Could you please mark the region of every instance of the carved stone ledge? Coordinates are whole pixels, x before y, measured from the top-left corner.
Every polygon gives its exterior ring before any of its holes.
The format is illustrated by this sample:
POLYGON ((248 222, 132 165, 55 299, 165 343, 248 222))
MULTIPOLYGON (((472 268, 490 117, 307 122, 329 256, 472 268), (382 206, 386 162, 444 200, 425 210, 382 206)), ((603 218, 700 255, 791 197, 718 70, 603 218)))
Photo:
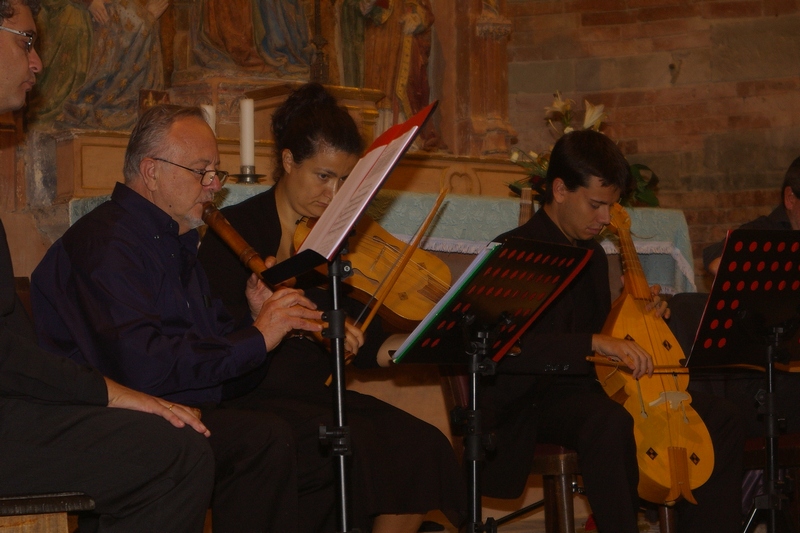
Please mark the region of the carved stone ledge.
POLYGON ((512 29, 512 24, 511 20, 495 13, 484 11, 479 17, 476 23, 476 31, 478 36, 483 37, 490 37, 496 40, 500 40, 510 36, 512 29))

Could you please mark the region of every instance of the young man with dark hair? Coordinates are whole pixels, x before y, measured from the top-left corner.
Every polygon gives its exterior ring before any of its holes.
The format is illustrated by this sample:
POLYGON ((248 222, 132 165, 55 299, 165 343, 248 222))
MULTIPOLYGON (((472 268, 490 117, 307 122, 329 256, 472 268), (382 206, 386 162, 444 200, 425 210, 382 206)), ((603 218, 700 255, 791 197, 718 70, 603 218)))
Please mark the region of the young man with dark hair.
MULTIPOLYGON (((547 189, 542 206, 527 223, 505 234, 546 242, 585 248, 593 252, 587 265, 522 338, 521 353, 515 357, 505 357, 498 366, 496 375, 483 379, 480 399, 486 429, 497 434, 496 452, 489 455, 485 470, 484 495, 514 499, 522 492, 530 468, 535 442, 558 444, 576 450, 586 492, 599 532, 637 533, 638 493, 638 469, 633 419, 623 406, 605 395, 586 357, 598 353, 628 367, 635 379, 651 379, 654 369, 652 357, 633 340, 612 337, 600 333, 612 307, 606 254, 595 238, 610 221, 610 208, 633 185, 629 165, 614 143, 600 132, 575 130, 559 139, 552 152, 546 180, 547 189)), ((698 397, 691 402, 709 428, 715 452, 715 469, 709 481, 692 491, 700 505, 677 504, 678 528, 682 533, 715 531, 732 533, 740 528, 740 500, 741 458, 743 442, 741 423, 732 407, 712 398, 698 397)), ((652 306, 652 311, 663 316, 668 311, 662 301, 652 306)))
MULTIPOLYGON (((0 422, 0 494, 19 494, 82 491, 95 500, 95 512, 80 516, 80 530, 201 532, 212 490, 214 467, 212 452, 205 436, 210 434, 193 410, 123 387, 93 369, 47 353, 37 347, 32 325, 15 292, 13 271, 4 228, 0 222, 0 422)), ((42 65, 35 47, 36 32, 33 16, 39 9, 38 0, 0 0, 0 113, 21 109, 42 65)))

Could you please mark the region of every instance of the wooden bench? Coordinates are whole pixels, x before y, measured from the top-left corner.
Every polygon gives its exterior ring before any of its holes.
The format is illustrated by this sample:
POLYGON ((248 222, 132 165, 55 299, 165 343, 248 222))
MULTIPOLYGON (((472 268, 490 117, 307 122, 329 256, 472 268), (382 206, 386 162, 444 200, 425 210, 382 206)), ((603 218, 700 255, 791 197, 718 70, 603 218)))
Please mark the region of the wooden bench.
POLYGON ((0 532, 7 533, 69 533, 67 513, 94 510, 95 502, 87 495, 77 492, 65 492, 46 494, 10 496, 0 496, 0 532))

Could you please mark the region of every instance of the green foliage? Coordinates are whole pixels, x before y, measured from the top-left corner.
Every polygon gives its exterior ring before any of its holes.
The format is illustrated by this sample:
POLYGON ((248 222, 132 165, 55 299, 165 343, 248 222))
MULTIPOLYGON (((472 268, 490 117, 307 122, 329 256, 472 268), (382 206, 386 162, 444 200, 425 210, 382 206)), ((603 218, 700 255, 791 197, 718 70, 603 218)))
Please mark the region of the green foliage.
MULTIPOLYGON (((659 207, 659 202, 656 195, 659 178, 649 167, 643 164, 630 164, 631 173, 635 181, 635 185, 629 194, 620 199, 620 204, 629 207, 659 207)), ((528 161, 518 160, 514 162, 529 171, 529 176, 508 184, 509 189, 516 195, 521 195, 521 188, 531 188, 535 195, 543 194, 544 190, 544 176, 546 172, 546 164, 543 170, 528 161)))
POLYGON ((659 179, 657 175, 647 166, 642 164, 633 164, 629 166, 635 182, 635 186, 629 195, 620 201, 621 205, 634 207, 638 206, 655 207, 659 207, 659 203, 656 193, 657 186, 659 179))

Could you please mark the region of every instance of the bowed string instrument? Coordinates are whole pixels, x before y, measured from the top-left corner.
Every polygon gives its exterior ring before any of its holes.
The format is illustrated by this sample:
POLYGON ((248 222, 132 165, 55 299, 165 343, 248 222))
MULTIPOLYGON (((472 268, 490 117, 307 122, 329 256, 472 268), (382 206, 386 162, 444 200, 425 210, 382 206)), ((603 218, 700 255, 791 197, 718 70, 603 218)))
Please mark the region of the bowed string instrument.
MULTIPOLYGON (((448 266, 435 255, 420 248, 419 243, 433 220, 446 194, 446 190, 442 190, 429 213, 409 243, 404 243, 392 235, 369 217, 365 216, 357 223, 354 234, 348 242, 347 260, 352 264, 352 275, 343 281, 353 288, 352 297, 366 306, 356 321, 368 325, 376 313, 397 331, 411 331, 432 309, 450 288, 451 276, 448 266), (369 317, 360 322, 367 309, 371 309, 369 317)), ((303 219, 298 225, 294 238, 294 248, 298 249, 315 223, 316 219, 303 219)), ((324 273, 325 265, 318 268, 324 273)))
MULTIPOLYGON (((370 308, 370 313, 357 324, 364 332, 377 314, 401 331, 410 331, 432 308, 450 287, 450 273, 446 264, 431 253, 419 249, 419 243, 433 220, 447 193, 443 189, 432 209, 410 243, 406 245, 381 228, 378 224, 365 216, 357 226, 355 235, 348 242, 349 252, 346 257, 351 263, 354 275, 344 281, 354 287, 353 296, 366 305, 359 319, 370 308)), ((203 206, 203 220, 232 250, 246 267, 263 280, 263 274, 267 269, 263 259, 241 236, 230 224, 212 202, 206 202, 203 206)), ((314 223, 304 221, 295 236, 295 250, 307 235, 314 223)), ((315 339, 327 344, 320 334, 316 332, 315 339)), ((352 359, 352 354, 345 354, 348 361, 352 359)))
POLYGON ((634 420, 634 432, 639 470, 639 494, 643 499, 660 504, 669 504, 683 497, 689 502, 696 503, 691 491, 707 481, 713 469, 714 457, 711 439, 706 426, 691 405, 691 395, 686 391, 689 381, 688 369, 681 364, 684 359, 683 351, 663 318, 656 316, 646 305, 654 301, 630 235, 630 219, 626 211, 617 203, 611 207, 610 231, 618 235, 623 267, 624 283, 622 294, 613 304, 602 333, 615 337, 633 340, 652 355, 655 369, 653 376, 634 379, 628 369, 602 356, 592 357, 599 380, 608 396, 623 404, 634 420))

